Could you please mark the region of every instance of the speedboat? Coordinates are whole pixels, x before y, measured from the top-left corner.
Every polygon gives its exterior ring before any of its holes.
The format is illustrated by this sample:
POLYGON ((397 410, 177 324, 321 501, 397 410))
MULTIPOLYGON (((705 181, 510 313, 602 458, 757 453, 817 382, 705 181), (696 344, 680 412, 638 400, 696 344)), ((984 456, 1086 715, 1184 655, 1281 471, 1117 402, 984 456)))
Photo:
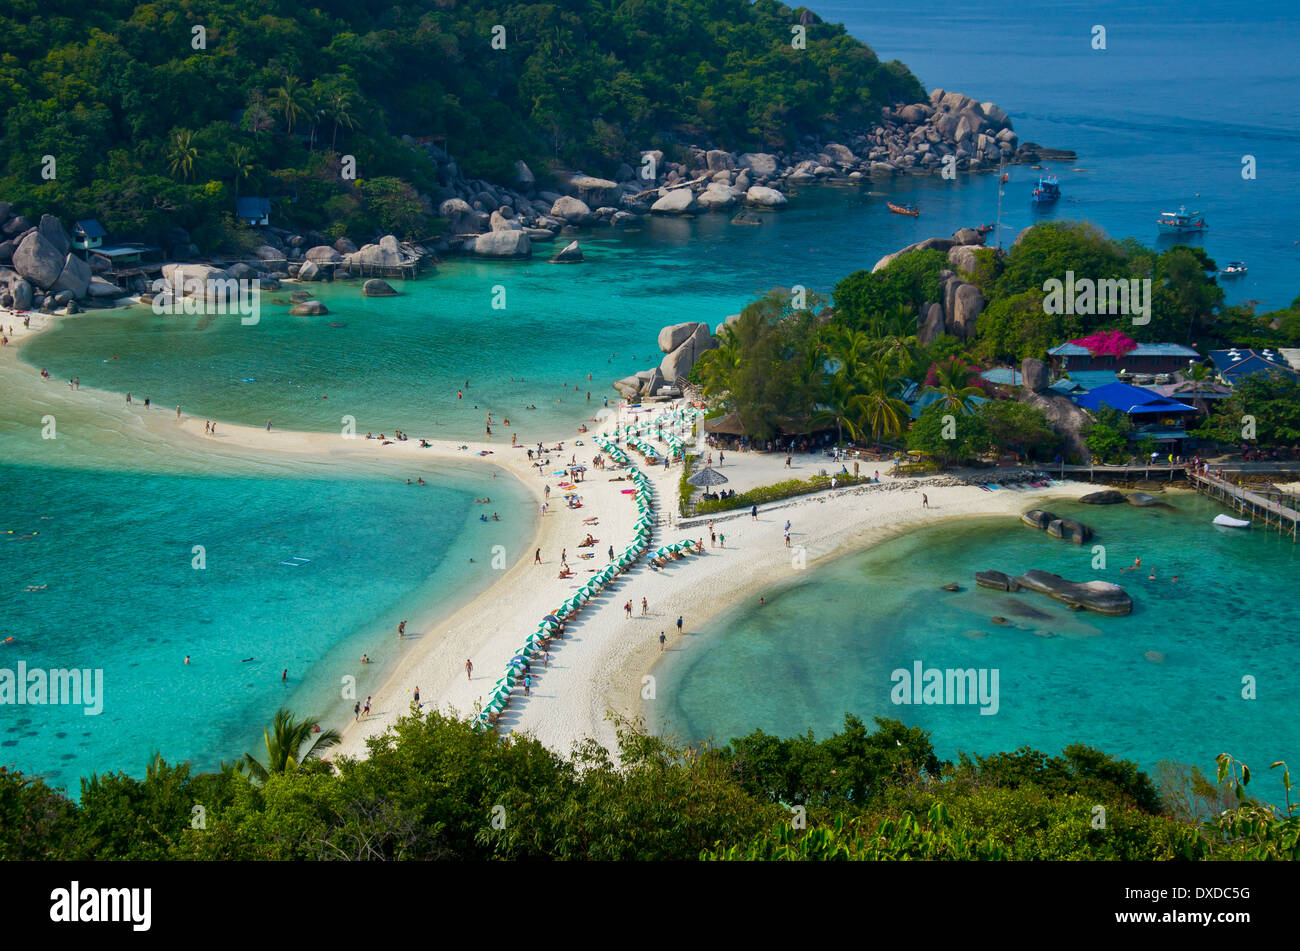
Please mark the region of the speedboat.
POLYGON ((1180 206, 1177 212, 1162 212, 1156 222, 1162 233, 1189 233, 1202 232, 1209 229, 1201 212, 1187 212, 1184 206, 1180 206))
POLYGON ((1244 276, 1248 270, 1246 263, 1238 261, 1228 263, 1220 272, 1221 277, 1230 278, 1244 276))

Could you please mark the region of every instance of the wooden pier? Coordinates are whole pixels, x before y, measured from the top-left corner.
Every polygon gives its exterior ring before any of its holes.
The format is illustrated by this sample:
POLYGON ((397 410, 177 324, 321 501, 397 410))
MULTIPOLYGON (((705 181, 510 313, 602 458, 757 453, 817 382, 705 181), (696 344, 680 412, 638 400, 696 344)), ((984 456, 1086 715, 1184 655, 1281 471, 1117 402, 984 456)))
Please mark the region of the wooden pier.
POLYGON ((1231 507, 1244 518, 1263 521, 1266 528, 1275 526, 1281 535, 1290 534, 1294 543, 1297 539, 1297 528, 1300 523, 1300 512, 1257 491, 1233 484, 1215 476, 1188 472, 1187 477, 1198 491, 1231 507))
POLYGON ((1070 477, 1091 482, 1121 482, 1127 484, 1132 481, 1174 481, 1187 475, 1188 465, 1184 463, 1162 464, 1113 465, 1079 465, 1059 464, 1045 468, 1050 473, 1057 473, 1059 478, 1070 477))

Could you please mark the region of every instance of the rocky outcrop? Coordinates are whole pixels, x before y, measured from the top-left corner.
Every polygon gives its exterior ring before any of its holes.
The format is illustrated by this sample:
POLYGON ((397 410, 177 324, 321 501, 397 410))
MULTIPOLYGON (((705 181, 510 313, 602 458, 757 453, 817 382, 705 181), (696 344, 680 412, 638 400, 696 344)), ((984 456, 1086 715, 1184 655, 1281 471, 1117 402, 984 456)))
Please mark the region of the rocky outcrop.
POLYGON ((499 258, 526 258, 531 256, 531 242, 528 236, 520 231, 507 230, 503 231, 493 231, 479 236, 473 240, 473 253, 477 256, 499 258))
POLYGON ((1160 499, 1144 492, 1136 492, 1127 496, 1125 500, 1131 505, 1139 507, 1162 506, 1167 504, 1160 499))
POLYGON ((580 199, 569 196, 561 196, 555 200, 549 212, 550 216, 565 222, 576 224, 584 222, 591 218, 591 208, 580 199))
POLYGON ((15 270, 34 285, 43 288, 51 288, 58 279, 64 268, 66 252, 62 252, 37 230, 27 234, 18 245, 13 256, 13 265, 15 270))
POLYGON ((975 573, 977 586, 997 590, 1014 592, 1019 590, 1019 584, 1014 578, 1002 572, 994 570, 983 570, 975 573))
POLYGON ((709 329, 707 324, 701 322, 695 325, 695 329, 688 338, 665 355, 659 367, 663 379, 671 385, 677 385, 678 381, 687 377, 701 354, 718 346, 709 329))
POLYGON ((79 257, 71 253, 67 253, 64 266, 59 277, 49 289, 53 292, 69 292, 72 298, 81 298, 86 296, 92 274, 89 265, 79 257))
POLYGON ((777 190, 766 186, 756 185, 747 188, 745 199, 747 204, 758 207, 774 208, 786 205, 788 200, 784 194, 777 190))
POLYGON ((776 157, 767 153, 744 153, 738 157, 737 162, 740 167, 750 171, 757 178, 768 178, 776 175, 778 163, 776 157))
POLYGON ((42 237, 62 255, 67 255, 71 249, 71 240, 59 219, 53 215, 43 214, 37 228, 42 237))
POLYGON ((737 197, 733 188, 729 184, 714 182, 709 184, 696 200, 701 208, 707 210, 720 210, 730 207, 735 204, 737 197))
POLYGON ((1110 504, 1123 503, 1126 498, 1125 494, 1117 490, 1103 490, 1080 497, 1078 501, 1085 504, 1092 504, 1105 505, 1110 504))
POLYGON ((310 282, 317 281, 322 279, 322 274, 320 269, 314 261, 307 260, 297 267, 296 275, 296 279, 303 282, 310 282))
POLYGON ((305 259, 318 265, 325 264, 337 264, 343 262, 342 254, 333 247, 326 245, 321 245, 310 248, 304 255, 305 259))
POLYGON ((1015 579, 1023 588, 1045 594, 1070 606, 1077 606, 1106 615, 1119 616, 1131 613, 1133 604, 1132 599, 1120 585, 1102 581, 1073 582, 1051 573, 1035 569, 1026 572, 1015 579))
POLYGON ((550 263, 583 263, 584 257, 577 240, 572 241, 550 259, 550 263))
POLYGON ((696 210, 696 202, 694 194, 688 187, 664 191, 651 207, 651 212, 657 214, 673 215, 684 214, 696 210))
POLYGON ((1022 363, 1022 385, 1018 398, 1022 402, 1035 406, 1043 412, 1054 431, 1065 440, 1065 456, 1085 462, 1091 458, 1083 433, 1092 421, 1087 413, 1067 397, 1053 393, 1048 389, 1049 377, 1047 367, 1042 361, 1027 357, 1022 363))
POLYGON ((366 297, 388 297, 397 296, 397 292, 392 286, 382 279, 370 279, 365 281, 362 287, 362 294, 366 297))
POLYGON ((327 315, 329 312, 325 304, 318 300, 310 299, 293 304, 288 313, 293 316, 320 316, 327 315))

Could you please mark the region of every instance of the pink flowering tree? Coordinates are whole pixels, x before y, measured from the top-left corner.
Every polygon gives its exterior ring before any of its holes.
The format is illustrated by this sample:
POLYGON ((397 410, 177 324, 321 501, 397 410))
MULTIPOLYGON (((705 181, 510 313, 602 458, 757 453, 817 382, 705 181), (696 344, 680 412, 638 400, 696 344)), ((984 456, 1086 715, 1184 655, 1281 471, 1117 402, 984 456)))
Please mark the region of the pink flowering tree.
POLYGON ((1120 331, 1116 330, 1102 330, 1085 337, 1070 341, 1070 343, 1080 346, 1088 350, 1092 356, 1112 356, 1117 358, 1122 357, 1138 347, 1137 342, 1120 331))

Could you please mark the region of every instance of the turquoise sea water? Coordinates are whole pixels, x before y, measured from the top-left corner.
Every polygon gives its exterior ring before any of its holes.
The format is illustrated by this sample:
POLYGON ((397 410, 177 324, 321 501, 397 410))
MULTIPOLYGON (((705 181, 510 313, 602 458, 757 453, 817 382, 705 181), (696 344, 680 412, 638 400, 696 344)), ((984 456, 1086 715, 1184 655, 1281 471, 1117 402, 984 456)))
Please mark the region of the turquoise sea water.
MULTIPOLYGON (((472 500, 481 473, 425 472, 430 488, 408 491, 392 474, 294 463, 255 465, 210 449, 179 452, 120 416, 120 403, 108 399, 83 421, 59 415, 60 440, 44 446, 31 436, 46 408, 39 397, 0 415, 0 459, 8 460, 3 530, 46 524, 39 541, 0 541, 0 608, 30 662, 104 665, 112 701, 102 717, 0 710, 1 760, 70 780, 91 768, 141 770, 150 749, 210 764, 248 749, 279 702, 318 712, 335 696, 338 672, 364 650, 387 661, 392 624, 412 606, 485 584, 467 562, 488 534, 517 532, 531 505, 510 526, 481 526, 472 500), (206 574, 189 569, 189 548, 213 536, 206 574), (297 570, 278 563, 294 553, 313 560, 297 570)), ((806 189, 758 228, 730 226, 728 214, 646 222, 639 232, 583 235, 587 264, 550 266, 544 244, 531 262, 449 261, 393 299, 363 300, 357 286, 314 286, 331 315, 300 319, 271 295, 255 328, 231 318, 157 317, 145 308, 80 315, 26 346, 23 359, 60 377, 218 420, 326 431, 353 415, 358 429, 450 438, 480 437, 488 408, 528 440, 567 433, 613 395, 611 381, 658 362, 658 328, 685 319, 717 323, 772 286, 802 285, 826 294, 840 278, 913 241, 994 219, 997 179, 986 175, 806 189), (886 196, 920 203, 920 219, 888 214, 886 196), (506 309, 491 307, 496 287, 506 289, 506 309)), ((735 614, 711 648, 682 673, 670 719, 692 735, 834 728, 845 708, 872 712, 886 695, 872 678, 894 658, 981 657, 1003 665, 1003 711, 993 718, 940 708, 907 708, 934 732, 942 752, 1086 740, 1147 763, 1164 755, 1200 761, 1217 751, 1217 729, 1258 762, 1297 744, 1263 675, 1253 714, 1232 700, 1241 675, 1295 663, 1294 548, 1261 537, 1212 535, 1203 502, 1186 501, 1191 520, 1124 509, 1088 512, 1094 521, 1163 561, 1199 557, 1183 574, 1200 584, 1149 589, 1131 619, 1052 618, 1056 639, 1001 627, 967 639, 989 616, 987 591, 935 597, 954 565, 968 575, 995 529, 981 525, 914 534, 859 559, 882 584, 865 583, 853 558, 815 571, 758 615, 735 614), (1158 668, 1141 657, 1152 648, 1169 656, 1158 668), (1085 621, 1104 633, 1083 638, 1085 621)), ((1067 197, 1051 216, 1090 219, 1112 235, 1156 243, 1154 215, 1182 201, 1205 210, 1213 228, 1203 244, 1220 262, 1243 257, 1252 270, 1228 295, 1280 307, 1300 292, 1296 226, 1300 152, 1287 90, 1297 88, 1296 14, 1283 4, 1020 3, 1013 11, 983 0, 912 7, 831 0, 814 8, 913 69, 923 81, 999 102, 1024 139, 1078 150, 1080 162, 1060 172, 1067 197), (1090 28, 1108 26, 1109 50, 1090 51, 1090 28), (1241 155, 1257 156, 1259 179, 1241 179, 1241 155)), ((1004 530, 1008 550, 1069 575, 1080 552, 1023 535, 1018 526, 1004 530)), ((1036 219, 1026 203, 1035 170, 1013 168, 1003 211, 1003 243, 1036 219)), ((1050 613, 1052 602, 1020 600, 1050 613)))
MULTIPOLYGON (((0 535, 0 642, 0 668, 103 668, 106 694, 102 713, 91 717, 70 706, 6 706, 0 710, 0 761, 77 789, 77 778, 94 770, 142 774, 151 752, 159 749, 170 762, 191 759, 200 770, 258 748, 262 730, 278 706, 287 705, 300 715, 349 716, 352 702, 342 700, 342 677, 354 676, 363 701, 404 647, 394 633, 398 621, 439 600, 458 605, 491 582, 491 545, 502 544, 513 559, 522 527, 531 528, 532 509, 521 486, 504 477, 491 481, 492 508, 503 521, 483 524, 474 503, 490 472, 442 465, 437 484, 421 487, 366 472, 185 476, 0 466, 6 501, 0 535), (203 545, 206 568, 194 568, 195 545, 203 545), (358 663, 364 651, 375 663, 358 663)), ((441 633, 410 630, 407 644, 441 633)), ((429 479, 434 469, 411 466, 429 479)))
POLYGON ((779 590, 765 592, 767 605, 748 604, 712 621, 659 664, 658 700, 647 704, 647 718, 659 729, 685 739, 725 741, 758 728, 785 736, 812 730, 824 737, 842 726, 843 714, 896 718, 930 731, 940 757, 955 757, 958 751, 986 753, 1029 745, 1052 754, 1073 741, 1087 743, 1151 769, 1165 758, 1212 769, 1215 755, 1229 751, 1255 768, 1264 787, 1269 762, 1300 759, 1300 726, 1294 715, 1294 670, 1300 655, 1300 603, 1294 595, 1300 548, 1275 533, 1217 528, 1210 521, 1222 509, 1202 497, 1178 493, 1169 509, 1033 503, 1093 524, 1106 556, 1105 570, 1092 569, 1093 549, 1059 541, 1007 518, 952 522, 909 533, 868 551, 811 567, 779 590), (1015 574, 1037 567, 1073 580, 1106 580, 1123 584, 1135 600, 1134 612, 1123 618, 1071 612, 1057 601, 1029 592, 1011 594, 974 587, 973 572, 988 568, 1015 574), (926 667, 998 669, 1000 710, 981 716, 978 706, 894 704, 891 673, 919 661, 926 667), (1258 700, 1242 700, 1243 677, 1255 677, 1258 700), (1157 575, 1120 570, 1138 558, 1157 575), (964 586, 959 594, 939 590, 953 580, 964 586), (1164 656, 1158 664, 1143 656, 1151 650, 1164 656), (993 624, 994 615, 1008 618, 1012 626, 993 624))

